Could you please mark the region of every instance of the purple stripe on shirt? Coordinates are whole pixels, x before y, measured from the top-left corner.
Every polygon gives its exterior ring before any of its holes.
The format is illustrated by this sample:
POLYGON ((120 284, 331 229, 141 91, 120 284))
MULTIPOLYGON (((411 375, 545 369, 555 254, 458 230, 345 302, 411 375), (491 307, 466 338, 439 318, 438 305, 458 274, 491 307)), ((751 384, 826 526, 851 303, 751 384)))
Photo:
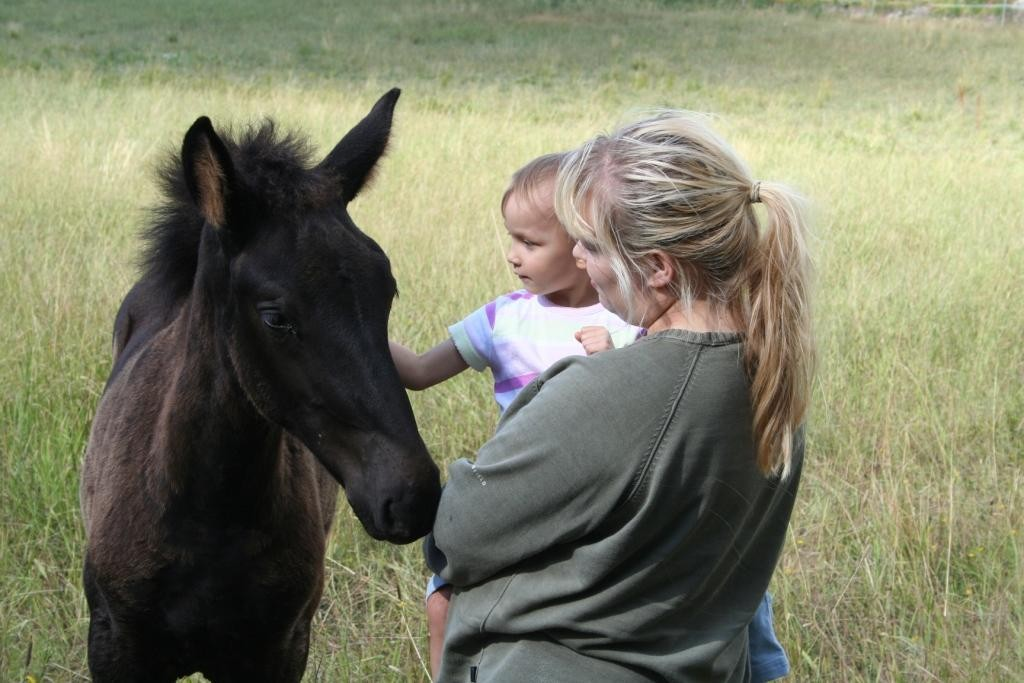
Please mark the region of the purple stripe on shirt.
POLYGON ((490 329, 492 330, 494 329, 495 321, 496 301, 492 301, 486 305, 485 310, 490 329))
POLYGON ((528 374, 503 380, 494 384, 494 390, 496 394, 519 389, 526 386, 537 377, 539 373, 528 373, 528 374))

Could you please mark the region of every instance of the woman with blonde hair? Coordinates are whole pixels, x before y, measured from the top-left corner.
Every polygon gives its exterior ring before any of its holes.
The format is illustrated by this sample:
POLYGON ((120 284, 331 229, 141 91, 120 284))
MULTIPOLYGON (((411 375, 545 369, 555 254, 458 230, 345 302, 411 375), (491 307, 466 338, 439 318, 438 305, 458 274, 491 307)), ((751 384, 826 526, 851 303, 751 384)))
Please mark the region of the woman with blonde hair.
POLYGON ((744 163, 701 117, 665 111, 584 144, 561 163, 555 204, 604 306, 649 334, 626 348, 560 361, 519 394, 476 459, 453 462, 426 551, 429 565, 454 586, 440 677, 441 681, 650 681, 750 681, 748 626, 762 600, 781 550, 803 462, 802 424, 806 412, 814 354, 807 295, 810 268, 800 199, 783 185, 756 181, 744 163))

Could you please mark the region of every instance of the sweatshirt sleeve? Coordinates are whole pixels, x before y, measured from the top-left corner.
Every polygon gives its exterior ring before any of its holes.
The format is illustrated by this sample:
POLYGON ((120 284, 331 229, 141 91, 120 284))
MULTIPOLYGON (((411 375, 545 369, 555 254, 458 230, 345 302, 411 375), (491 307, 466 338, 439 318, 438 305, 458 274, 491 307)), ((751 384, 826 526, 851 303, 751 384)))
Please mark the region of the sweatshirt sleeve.
POLYGON ((424 545, 428 563, 435 572, 456 586, 472 585, 556 545, 577 539, 595 528, 625 496, 637 472, 643 444, 637 442, 636 426, 613 399, 611 380, 591 360, 580 357, 562 360, 521 393, 504 417, 494 437, 481 448, 475 461, 461 459, 451 464, 432 532, 424 545))

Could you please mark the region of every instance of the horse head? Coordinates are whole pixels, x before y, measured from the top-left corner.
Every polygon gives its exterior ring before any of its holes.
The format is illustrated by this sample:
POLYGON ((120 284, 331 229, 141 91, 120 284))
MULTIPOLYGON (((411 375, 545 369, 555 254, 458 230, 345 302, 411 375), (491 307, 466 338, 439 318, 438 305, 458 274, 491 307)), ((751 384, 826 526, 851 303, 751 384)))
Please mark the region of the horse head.
MULTIPOLYGON (((222 141, 206 117, 198 119, 185 136, 181 156, 186 186, 205 223, 202 252, 218 265, 217 330, 239 386, 259 413, 303 443, 345 489, 350 505, 371 537, 406 543, 430 531, 440 492, 438 471, 419 435, 413 412, 388 351, 387 325, 396 285, 384 251, 355 225, 347 207, 365 185, 387 145, 398 89, 391 90, 377 102, 370 113, 317 165, 310 168, 266 151, 272 146, 250 145, 256 152, 222 141)), ((285 144, 301 147, 294 139, 285 144)))

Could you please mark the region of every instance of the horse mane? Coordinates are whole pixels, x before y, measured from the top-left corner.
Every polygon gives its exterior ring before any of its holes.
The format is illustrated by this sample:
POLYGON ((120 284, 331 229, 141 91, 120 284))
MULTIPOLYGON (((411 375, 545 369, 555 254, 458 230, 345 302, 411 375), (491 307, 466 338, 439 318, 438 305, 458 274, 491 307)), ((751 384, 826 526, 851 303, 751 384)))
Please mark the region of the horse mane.
MULTIPOLYGON (((191 291, 197 268, 200 243, 204 221, 187 187, 180 153, 175 152, 168 155, 156 170, 163 199, 151 212, 151 218, 141 233, 144 244, 141 259, 141 277, 151 291, 173 303, 187 296, 191 291)), ((242 192, 249 203, 257 202, 263 210, 276 212, 299 208, 319 193, 315 190, 323 184, 320 174, 314 172, 311 165, 312 153, 307 140, 292 133, 280 134, 274 120, 266 119, 260 123, 248 126, 236 141, 229 132, 221 137, 232 158, 238 190, 242 192)))

